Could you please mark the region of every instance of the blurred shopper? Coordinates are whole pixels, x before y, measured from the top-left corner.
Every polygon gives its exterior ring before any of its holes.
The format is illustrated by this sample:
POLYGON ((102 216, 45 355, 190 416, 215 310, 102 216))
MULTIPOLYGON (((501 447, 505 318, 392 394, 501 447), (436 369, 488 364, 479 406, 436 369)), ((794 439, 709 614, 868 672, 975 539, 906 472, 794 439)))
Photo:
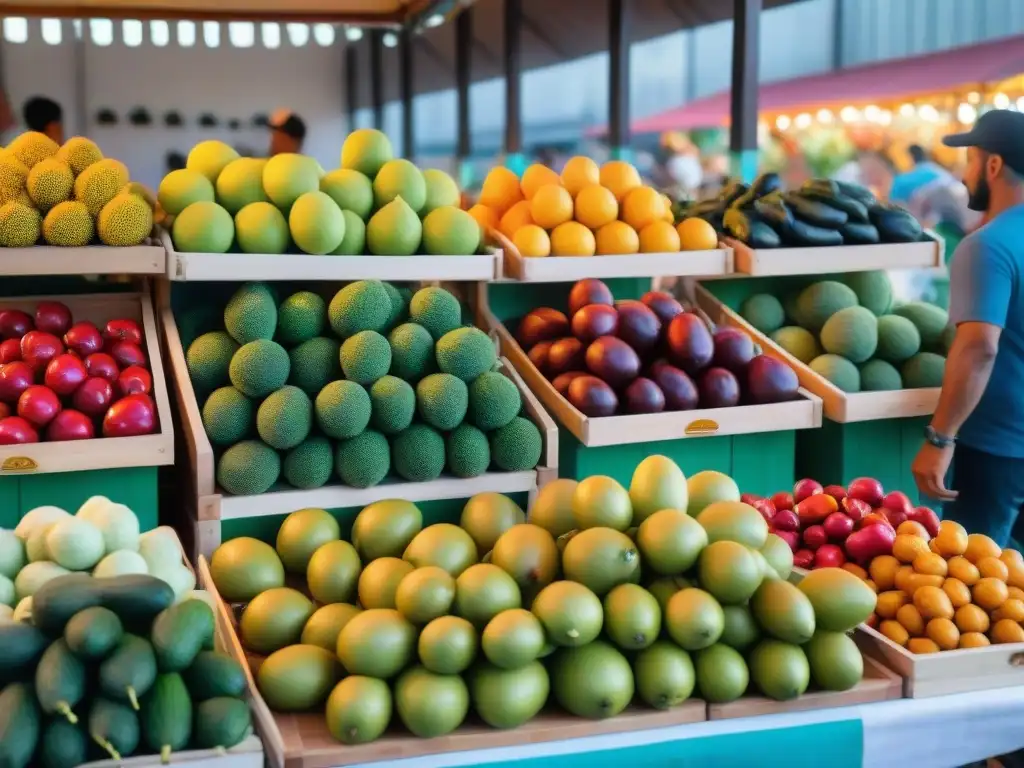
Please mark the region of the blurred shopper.
POLYGON ((42 133, 46 135, 58 144, 62 144, 64 140, 63 123, 63 112, 61 107, 57 102, 45 97, 37 96, 29 99, 23 106, 23 120, 28 130, 42 133))
POLYGON ((907 149, 913 163, 913 168, 907 172, 897 175, 893 180, 889 195, 889 199, 893 202, 905 205, 909 204, 915 193, 923 187, 930 184, 938 182, 955 183, 955 179, 945 168, 934 162, 924 148, 915 144, 907 149))
POLYGON ((950 279, 950 319, 957 329, 947 360, 940 398, 912 470, 920 491, 930 498, 952 502, 945 515, 963 524, 968 531, 987 534, 1004 548, 1013 537, 1024 541, 1020 512, 1024 501, 1024 350, 1024 184, 1024 113, 996 109, 981 116, 970 132, 949 136, 943 141, 949 146, 967 148, 968 163, 964 176, 971 209, 988 215, 988 223, 963 239, 952 260, 950 279), (945 487, 945 478, 955 452, 951 491, 945 487))
POLYGON ((288 110, 279 110, 271 116, 268 122, 271 133, 269 156, 287 153, 301 153, 307 130, 305 123, 299 115, 288 110))

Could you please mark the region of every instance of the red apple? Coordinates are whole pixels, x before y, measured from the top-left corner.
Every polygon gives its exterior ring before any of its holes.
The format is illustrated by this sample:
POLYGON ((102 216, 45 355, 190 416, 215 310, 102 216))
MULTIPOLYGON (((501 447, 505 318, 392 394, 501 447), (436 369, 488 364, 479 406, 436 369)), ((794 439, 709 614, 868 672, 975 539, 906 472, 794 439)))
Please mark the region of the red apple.
POLYGON ((823 488, 820 483, 812 479, 807 478, 799 480, 794 486, 793 495, 796 504, 809 497, 823 492, 823 488))
POLYGON ((103 420, 102 430, 104 437, 120 437, 146 435, 154 431, 156 421, 154 404, 148 395, 140 394, 132 394, 114 403, 108 410, 103 420))
POLYGON ((814 553, 807 549, 799 549, 794 554, 793 565, 798 568, 809 569, 813 566, 814 560, 814 553))
POLYGON ((753 506, 755 501, 764 498, 764 497, 751 493, 743 493, 740 498, 740 502, 753 506))
POLYGON ((62 410, 49 425, 46 431, 46 440, 51 441, 64 441, 90 439, 95 438, 95 429, 92 420, 83 413, 75 410, 62 410))
POLYGON ((141 346, 143 336, 141 328, 135 320, 129 319, 115 319, 106 323, 104 330, 104 338, 110 342, 125 341, 141 346))
POLYGON ((845 550, 849 559, 864 565, 877 556, 891 554, 896 535, 894 530, 887 524, 877 524, 875 525, 867 525, 849 536, 844 543, 845 550))
POLYGON ((938 536, 940 521, 937 515, 932 509, 922 506, 918 506, 909 513, 907 518, 922 525, 927 531, 930 537, 938 536))
POLYGON ((12 412, 10 406, 5 403, 0 402, 0 419, 6 418, 11 415, 12 412))
POLYGON ((71 325, 72 317, 70 309, 65 305, 59 302, 48 301, 37 304, 35 318, 35 328, 59 337, 63 335, 71 325))
POLYGON ((23 311, 14 309, 5 309, 0 311, 0 339, 19 339, 34 328, 32 317, 23 311))
POLYGON ((16 403, 22 392, 34 383, 34 371, 27 363, 20 361, 0 365, 0 400, 11 404, 16 403))
POLYGON ((84 363, 89 376, 103 378, 112 383, 116 381, 119 375, 119 366, 112 356, 103 352, 92 354, 85 358, 84 363))
POLYGON ((48 365, 45 372, 44 383, 60 396, 69 396, 89 377, 84 363, 77 357, 69 353, 65 353, 53 358, 48 365))
POLYGON ((31 423, 18 416, 10 416, 0 420, 0 445, 9 445, 35 443, 39 442, 39 435, 31 423))
POLYGON ((795 531, 784 531, 776 529, 774 534, 785 541, 789 546, 792 551, 796 552, 800 545, 800 535, 795 531))
POLYGON ((842 501, 840 505, 845 514, 852 519, 855 523, 859 523, 864 517, 871 513, 871 507, 864 501, 847 496, 842 501))
POLYGON ((816 549, 814 557, 814 568, 836 567, 840 567, 846 562, 846 558, 842 548, 834 544, 826 544, 816 549))
POLYGON ((886 495, 883 499, 881 506, 886 516, 895 527, 909 518, 909 516, 913 511, 914 507, 909 498, 904 493, 897 491, 893 491, 886 495))
POLYGON ((63 344, 56 335, 40 330, 34 330, 26 334, 21 340, 20 347, 22 359, 36 371, 42 371, 51 360, 64 352, 63 344))
POLYGON ((771 500, 762 498, 755 501, 750 505, 757 509, 767 522, 771 523, 777 512, 771 500))
POLYGON ((778 511, 785 510, 793 510, 795 503, 793 495, 787 492, 779 492, 770 497, 773 504, 778 511))
POLYGON ((110 346, 109 352, 121 368, 125 368, 131 366, 145 366, 147 361, 145 355, 140 346, 132 342, 123 341, 119 341, 110 346))
POLYGON ((829 495, 836 499, 837 502, 841 502, 847 495, 846 491, 842 486, 836 485, 829 485, 824 487, 823 492, 827 495, 829 495))
POLYGON ((104 341, 99 329, 92 322, 78 322, 70 327, 64 336, 63 341, 68 350, 73 351, 83 358, 102 350, 104 341))
POLYGON ((864 501, 873 509, 881 505, 884 495, 884 490, 880 482, 872 478, 861 477, 854 480, 850 483, 847 489, 847 495, 854 498, 864 501))
POLYGON ((0 365, 11 362, 21 360, 20 339, 7 339, 0 343, 0 365))
POLYGON ((823 521, 822 526, 829 538, 834 541, 843 541, 854 529, 854 521, 849 517, 841 512, 833 512, 823 521))
POLYGON ((105 379, 98 377, 87 378, 76 390, 72 398, 72 404, 77 410, 94 417, 103 415, 111 405, 114 394, 112 385, 105 379))
POLYGON ((803 530, 802 536, 802 540, 805 546, 812 551, 827 543, 828 537, 822 525, 813 525, 803 530))
POLYGON ((778 509, 772 519, 772 524, 776 532, 783 531, 790 531, 795 532, 799 531, 800 526, 799 519, 794 511, 790 509, 778 509))
POLYGON ((59 399, 53 390, 45 386, 35 385, 27 388, 18 399, 17 408, 18 415, 36 427, 45 427, 60 411, 62 407, 59 399))
POLYGON ((145 394, 149 394, 152 387, 152 377, 148 370, 139 366, 130 366, 122 371, 117 380, 118 390, 121 396, 140 393, 145 394))

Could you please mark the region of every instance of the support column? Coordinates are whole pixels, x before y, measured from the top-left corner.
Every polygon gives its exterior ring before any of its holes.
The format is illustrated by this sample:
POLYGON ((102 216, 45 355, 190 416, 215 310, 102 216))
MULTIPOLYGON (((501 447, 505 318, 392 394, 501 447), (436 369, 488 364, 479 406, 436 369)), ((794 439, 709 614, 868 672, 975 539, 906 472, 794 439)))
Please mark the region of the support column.
POLYGON ((504 60, 506 95, 506 122, 504 148, 505 152, 505 165, 518 174, 522 173, 526 166, 522 143, 521 67, 521 25, 522 21, 521 0, 505 0, 504 29, 504 60))
POLYGON ((373 112, 373 126, 378 130, 384 130, 384 94, 383 71, 383 32, 374 29, 370 37, 370 68, 371 90, 371 104, 373 112))
POLYGON ((472 168, 470 158, 472 153, 471 140, 470 104, 469 97, 471 81, 473 34, 473 9, 469 5, 461 11, 455 21, 455 73, 457 104, 457 137, 456 156, 458 177, 460 188, 465 189, 473 184, 472 168))
POLYGON ((612 159, 630 160, 631 133, 630 128, 630 59, 629 20, 630 10, 626 0, 608 0, 609 50, 609 145, 612 159))
POLYGON ((730 143, 732 174, 749 183, 756 176, 758 163, 757 140, 758 108, 758 70, 760 15, 762 8, 762 0, 734 0, 733 56, 732 71, 730 143))
POLYGON ((400 95, 402 106, 402 146, 403 157, 414 161, 415 153, 414 122, 414 109, 413 32, 407 26, 401 33, 399 50, 400 58, 400 95))
POLYGON ((347 116, 348 132, 356 130, 356 116, 359 104, 358 83, 358 51, 354 42, 346 42, 344 75, 345 79, 345 100, 347 116))

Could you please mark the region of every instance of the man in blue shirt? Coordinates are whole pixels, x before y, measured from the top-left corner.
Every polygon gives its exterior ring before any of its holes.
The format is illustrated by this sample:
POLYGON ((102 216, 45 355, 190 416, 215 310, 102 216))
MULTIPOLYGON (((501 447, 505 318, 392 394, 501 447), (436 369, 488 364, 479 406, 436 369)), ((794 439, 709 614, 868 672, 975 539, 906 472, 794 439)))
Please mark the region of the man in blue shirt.
POLYGON ((931 498, 952 502, 945 516, 961 523, 970 532, 987 534, 1003 547, 1013 538, 1024 542, 1024 518, 1018 526, 1018 517, 1024 502, 1024 113, 993 109, 980 117, 971 132, 949 136, 943 142, 951 147, 967 147, 968 165, 963 178, 970 195, 969 208, 985 213, 987 224, 962 240, 952 260, 950 278, 950 319, 957 329, 948 357, 939 402, 912 470, 921 493, 931 498), (951 491, 945 487, 946 474, 956 447, 951 491))
POLYGON ((889 194, 890 201, 906 206, 910 204, 915 193, 928 185, 938 182, 953 182, 953 178, 947 170, 930 159, 926 151, 921 146, 914 144, 907 149, 915 166, 911 170, 896 176, 893 180, 889 194))

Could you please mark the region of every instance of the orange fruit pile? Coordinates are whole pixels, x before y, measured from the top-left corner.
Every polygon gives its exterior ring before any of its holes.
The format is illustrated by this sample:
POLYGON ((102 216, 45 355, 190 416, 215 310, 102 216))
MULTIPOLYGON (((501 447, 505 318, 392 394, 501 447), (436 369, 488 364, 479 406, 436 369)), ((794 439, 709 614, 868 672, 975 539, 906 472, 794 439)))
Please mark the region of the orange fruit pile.
POLYGON ((484 229, 496 229, 509 239, 523 257, 619 255, 713 249, 718 247, 717 235, 711 225, 700 219, 688 219, 675 226, 669 198, 651 187, 643 185, 638 170, 626 161, 611 161, 600 166, 590 158, 577 156, 568 161, 560 174, 541 164, 530 165, 520 178, 506 167, 495 167, 486 176, 478 202, 468 211, 484 229))

